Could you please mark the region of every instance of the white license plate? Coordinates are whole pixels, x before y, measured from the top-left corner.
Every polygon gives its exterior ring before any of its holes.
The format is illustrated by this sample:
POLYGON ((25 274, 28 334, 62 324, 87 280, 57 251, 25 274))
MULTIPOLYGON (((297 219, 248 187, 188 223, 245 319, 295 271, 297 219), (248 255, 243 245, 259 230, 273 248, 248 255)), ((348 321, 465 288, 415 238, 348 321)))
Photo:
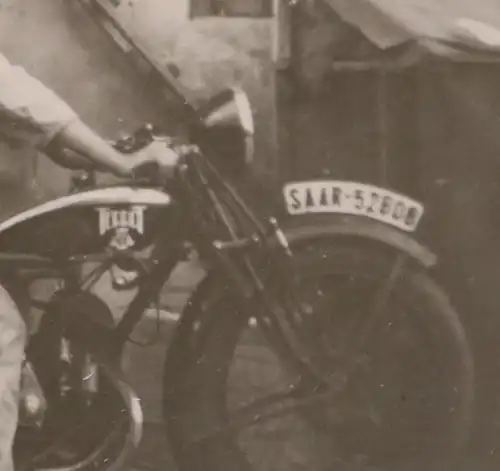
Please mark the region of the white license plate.
POLYGON ((386 189, 361 183, 344 181, 306 181, 286 184, 283 190, 288 212, 293 215, 313 213, 334 213, 366 216, 409 232, 415 231, 424 212, 424 208, 422 204, 408 197, 386 189))

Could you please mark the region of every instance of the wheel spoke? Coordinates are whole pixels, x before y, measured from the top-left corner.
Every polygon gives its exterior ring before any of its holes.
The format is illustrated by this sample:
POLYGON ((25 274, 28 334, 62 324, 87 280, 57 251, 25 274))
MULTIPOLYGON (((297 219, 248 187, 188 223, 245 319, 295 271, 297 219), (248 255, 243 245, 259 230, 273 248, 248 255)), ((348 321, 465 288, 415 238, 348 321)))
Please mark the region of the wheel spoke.
POLYGON ((351 345, 356 349, 362 348, 368 336, 384 315, 387 303, 393 291, 395 285, 407 260, 407 254, 399 254, 391 270, 387 279, 383 284, 381 288, 377 293, 372 303, 373 307, 369 316, 362 322, 354 340, 351 345))
POLYGON ((232 418, 223 425, 207 431, 203 431, 192 439, 190 443, 197 444, 221 436, 238 431, 257 424, 261 424, 277 418, 287 416, 304 407, 309 407, 317 403, 333 397, 340 391, 338 387, 298 383, 292 386, 285 391, 274 393, 264 398, 257 399, 249 403, 232 413, 232 418))

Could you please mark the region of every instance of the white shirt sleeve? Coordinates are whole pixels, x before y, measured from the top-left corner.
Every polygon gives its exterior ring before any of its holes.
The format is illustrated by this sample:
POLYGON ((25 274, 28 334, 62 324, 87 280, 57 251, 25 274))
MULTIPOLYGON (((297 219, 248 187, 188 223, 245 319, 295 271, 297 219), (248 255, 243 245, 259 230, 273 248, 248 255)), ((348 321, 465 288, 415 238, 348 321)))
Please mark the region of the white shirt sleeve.
POLYGON ((71 122, 77 119, 77 115, 61 98, 35 78, 31 76, 21 67, 13 65, 0 53, 0 140, 4 139, 8 141, 32 145, 40 148, 44 147, 71 122))

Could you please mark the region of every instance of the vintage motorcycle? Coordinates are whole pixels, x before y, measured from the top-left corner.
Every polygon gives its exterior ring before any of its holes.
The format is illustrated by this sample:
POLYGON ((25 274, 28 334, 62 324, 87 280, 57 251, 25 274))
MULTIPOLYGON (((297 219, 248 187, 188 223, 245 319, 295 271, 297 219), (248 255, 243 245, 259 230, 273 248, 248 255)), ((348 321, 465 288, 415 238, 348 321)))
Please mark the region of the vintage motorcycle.
MULTIPOLYGON (((57 288, 48 300, 30 299, 43 313, 31 334, 24 363, 19 428, 14 449, 17 470, 115 470, 127 465, 142 436, 141 404, 120 370, 120 356, 135 325, 154 302, 177 264, 197 252, 208 272, 192 296, 175 329, 165 363, 163 388, 164 418, 173 454, 181 470, 320 469, 443 469, 467 437, 472 415, 474 376, 471 356, 461 322, 447 299, 428 274, 436 257, 407 234, 415 230, 424 210, 419 203, 391 191, 354 182, 316 181, 287 183, 282 192, 281 223, 260 211, 272 207, 270 201, 254 205, 247 169, 252 160, 253 126, 251 109, 244 91, 228 88, 198 111, 190 129, 192 149, 179 165, 175 177, 165 180, 157 166, 145 166, 135 181, 98 185, 85 156, 70 155, 65 149, 48 149, 52 158, 69 168, 83 170, 74 177, 71 193, 28 210, 0 223, 0 270, 2 281, 20 305, 25 307, 29 285, 42 278, 55 280, 57 288), (138 294, 117 326, 106 303, 91 293, 91 287, 103 274, 120 270, 113 283, 116 289, 136 288, 138 294), (92 262, 97 267, 83 277, 81 266, 92 262)), ((170 140, 148 125, 114 144, 122 153, 133 152, 156 139, 170 140)))

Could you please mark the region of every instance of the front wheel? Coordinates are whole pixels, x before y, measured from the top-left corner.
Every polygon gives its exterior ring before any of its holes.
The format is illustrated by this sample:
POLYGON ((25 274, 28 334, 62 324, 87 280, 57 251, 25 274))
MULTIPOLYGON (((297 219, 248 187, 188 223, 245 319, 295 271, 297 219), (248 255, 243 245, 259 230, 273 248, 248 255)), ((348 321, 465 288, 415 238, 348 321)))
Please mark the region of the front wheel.
MULTIPOLYGON (((295 248, 295 267, 299 278, 292 294, 275 289, 276 297, 286 306, 292 296, 302 308, 288 318, 283 332, 295 356, 306 369, 296 368, 260 329, 257 312, 254 317, 239 306, 238 299, 223 290, 205 305, 201 318, 210 320, 196 336, 198 344, 191 348, 172 384, 165 378, 165 416, 175 456, 181 469, 188 471, 374 470, 380 471, 445 469, 467 437, 472 416, 474 380, 472 358, 460 320, 447 298, 430 278, 401 254, 370 246, 314 242, 295 248)), ((170 353, 182 354, 180 349, 170 353)))

